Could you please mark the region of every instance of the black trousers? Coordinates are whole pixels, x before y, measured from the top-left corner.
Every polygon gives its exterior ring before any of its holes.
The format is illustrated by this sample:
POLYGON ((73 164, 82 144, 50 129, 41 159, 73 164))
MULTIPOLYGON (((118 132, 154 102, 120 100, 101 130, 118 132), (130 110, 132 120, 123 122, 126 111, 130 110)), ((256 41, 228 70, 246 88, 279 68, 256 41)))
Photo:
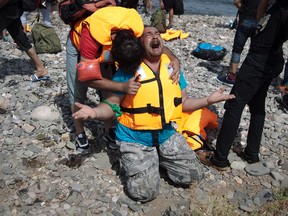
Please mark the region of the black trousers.
POLYGON ((262 28, 260 28, 257 34, 252 38, 249 52, 237 74, 235 83, 231 91, 232 94, 235 94, 236 98, 225 102, 225 112, 223 121, 216 144, 216 153, 215 155, 217 160, 227 160, 230 149, 236 136, 244 107, 248 104, 251 115, 247 138, 247 146, 245 149, 245 153, 250 156, 258 156, 265 119, 265 101, 269 86, 273 78, 278 76, 282 71, 284 63, 282 47, 284 42, 288 39, 288 9, 282 7, 277 2, 267 11, 268 22, 263 22, 262 28))
POLYGON ((25 33, 24 33, 22 24, 20 18, 9 18, 1 17, 0 15, 0 31, 1 33, 4 29, 8 29, 7 30, 15 42, 19 47, 21 50, 25 51, 29 50, 32 46, 29 42, 28 38, 25 33))
POLYGON ((237 75, 236 81, 231 91, 231 94, 235 94, 236 98, 232 100, 226 101, 224 106, 225 112, 223 122, 218 137, 216 145, 216 158, 220 160, 227 160, 228 155, 238 129, 244 107, 248 104, 251 116, 247 139, 247 145, 245 152, 250 156, 258 156, 265 119, 265 100, 269 86, 273 78, 278 76, 281 72, 284 64, 283 53, 273 55, 268 58, 263 56, 250 53, 248 54, 237 75))

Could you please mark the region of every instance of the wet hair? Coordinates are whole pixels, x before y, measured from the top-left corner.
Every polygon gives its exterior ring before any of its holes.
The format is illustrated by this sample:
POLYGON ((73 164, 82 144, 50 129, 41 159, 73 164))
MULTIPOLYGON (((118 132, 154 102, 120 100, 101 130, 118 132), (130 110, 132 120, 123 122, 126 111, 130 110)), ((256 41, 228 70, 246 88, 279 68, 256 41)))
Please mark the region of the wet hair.
POLYGON ((116 35, 112 43, 112 48, 111 50, 112 58, 120 65, 118 66, 128 72, 135 72, 139 66, 141 64, 144 52, 144 49, 139 39, 134 35, 133 31, 129 30, 119 30, 116 35))

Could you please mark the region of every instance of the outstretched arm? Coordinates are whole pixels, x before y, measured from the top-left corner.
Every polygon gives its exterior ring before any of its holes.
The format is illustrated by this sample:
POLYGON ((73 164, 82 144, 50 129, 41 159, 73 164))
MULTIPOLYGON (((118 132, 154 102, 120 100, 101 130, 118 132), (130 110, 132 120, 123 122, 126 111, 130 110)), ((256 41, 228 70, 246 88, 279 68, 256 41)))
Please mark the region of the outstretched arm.
MULTIPOLYGON (((100 103, 97 107, 93 108, 83 104, 76 102, 75 105, 79 110, 73 114, 73 118, 77 119, 86 120, 90 119, 105 120, 109 119, 113 117, 115 113, 112 109, 112 107, 106 103, 100 103)), ((106 99, 108 103, 118 105, 118 107, 120 103, 124 97, 124 95, 117 95, 113 94, 108 98, 106 99)))
POLYGON ((182 111, 185 112, 189 112, 194 111, 198 109, 202 108, 215 103, 228 100, 235 98, 235 95, 231 94, 225 94, 223 88, 220 88, 220 89, 212 93, 208 96, 203 98, 189 98, 187 93, 186 89, 183 89, 182 92, 182 111))

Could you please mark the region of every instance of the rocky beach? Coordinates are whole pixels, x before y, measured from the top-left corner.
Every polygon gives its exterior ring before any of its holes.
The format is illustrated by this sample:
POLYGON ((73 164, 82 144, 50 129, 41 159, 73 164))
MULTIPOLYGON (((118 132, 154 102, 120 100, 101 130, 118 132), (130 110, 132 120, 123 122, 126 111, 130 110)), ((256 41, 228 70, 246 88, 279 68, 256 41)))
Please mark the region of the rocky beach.
MULTIPOLYGON (((266 120, 263 133, 260 154, 261 162, 254 164, 247 164, 231 151, 229 157, 231 169, 222 172, 205 166, 205 180, 199 185, 193 185, 188 188, 176 187, 163 175, 160 194, 155 200, 143 204, 131 200, 124 192, 119 165, 117 151, 109 148, 103 138, 103 122, 86 121, 86 129, 92 148, 92 153, 85 156, 77 154, 74 143, 74 131, 67 91, 65 72, 66 51, 65 45, 69 27, 62 22, 55 11, 51 16, 53 25, 61 41, 63 51, 56 54, 38 54, 49 71, 50 81, 31 82, 27 79, 34 71, 34 66, 26 54, 18 49, 12 39, 0 40, 0 180, 0 215, 6 216, 37 215, 88 215, 115 216, 210 215, 288 215, 288 111, 279 102, 279 93, 275 92, 272 85, 268 92, 266 103, 266 120)), ((215 78, 227 70, 229 64, 235 31, 228 28, 226 23, 234 17, 223 17, 196 15, 182 15, 174 17, 175 29, 189 33, 189 38, 172 40, 165 43, 181 61, 181 67, 188 84, 187 92, 193 97, 206 96, 224 85, 217 82, 215 78), (191 53, 201 41, 224 46, 227 50, 227 54, 222 61, 208 61, 196 58, 191 53)), ((235 144, 245 145, 250 116, 248 106, 243 113, 235 144)), ((99 98, 95 89, 89 89, 88 96, 90 106, 99 103, 99 98)), ((209 107, 213 111, 218 114, 220 126, 224 111, 222 102, 209 107)), ((208 144, 214 147, 219 129, 208 130, 208 144)), ((249 43, 247 43, 241 57, 242 62, 248 51, 249 43)), ((31 13, 29 17, 30 23, 35 19, 36 13, 31 13)), ((142 15, 145 24, 150 24, 149 17, 142 15)), ((284 47, 285 56, 288 56, 287 42, 284 47)), ((225 86, 227 93, 231 87, 225 86)))

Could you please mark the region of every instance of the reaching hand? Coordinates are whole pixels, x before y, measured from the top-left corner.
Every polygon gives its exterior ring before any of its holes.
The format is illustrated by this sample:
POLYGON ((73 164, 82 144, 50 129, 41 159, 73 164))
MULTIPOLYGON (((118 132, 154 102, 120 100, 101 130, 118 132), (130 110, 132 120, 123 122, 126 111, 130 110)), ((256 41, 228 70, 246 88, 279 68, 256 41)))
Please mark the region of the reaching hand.
POLYGON ((207 99, 207 101, 209 105, 215 103, 222 101, 231 100, 229 99, 234 99, 235 97, 235 95, 233 94, 226 94, 224 93, 225 89, 224 88, 220 88, 219 90, 214 92, 211 94, 210 95, 207 99))
POLYGON ((74 115, 72 115, 74 119, 82 119, 80 120, 95 119, 97 116, 96 111, 92 108, 86 105, 76 102, 75 105, 79 110, 74 113, 72 114, 74 115))
POLYGON ((124 83, 123 90, 123 92, 126 92, 128 94, 136 94, 141 85, 138 81, 139 77, 139 75, 136 77, 131 78, 128 82, 124 83))

